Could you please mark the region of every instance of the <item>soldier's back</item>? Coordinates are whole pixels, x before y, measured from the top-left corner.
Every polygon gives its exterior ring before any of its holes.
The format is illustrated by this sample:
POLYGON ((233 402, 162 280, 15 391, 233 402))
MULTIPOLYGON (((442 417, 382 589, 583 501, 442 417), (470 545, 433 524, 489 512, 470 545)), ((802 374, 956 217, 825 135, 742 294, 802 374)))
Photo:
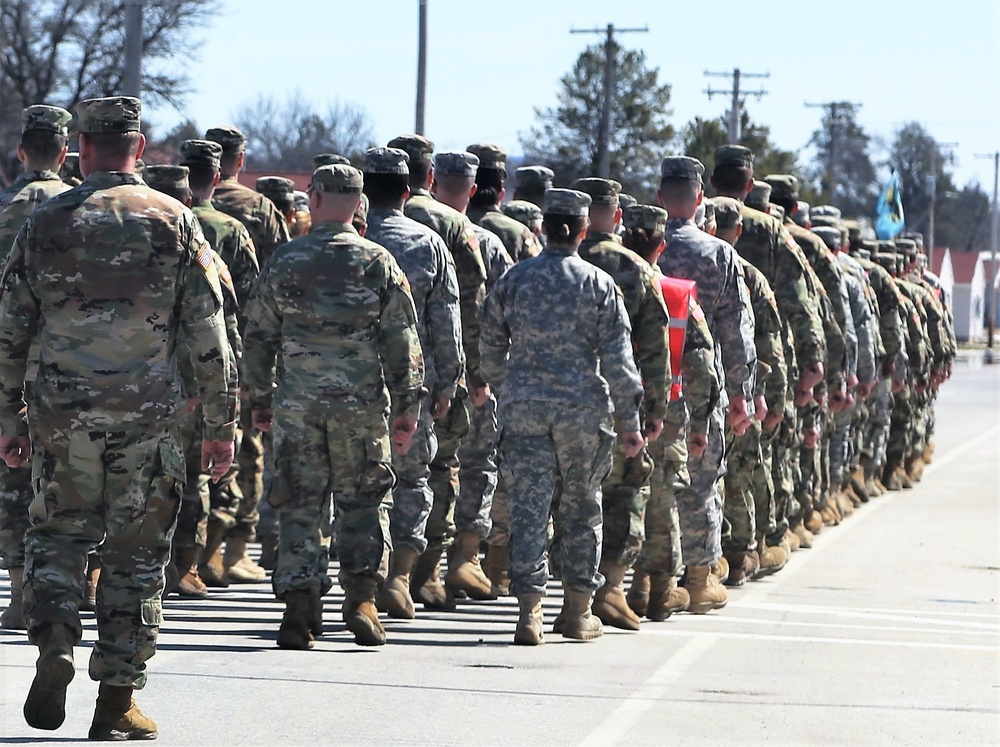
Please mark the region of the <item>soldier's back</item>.
POLYGON ((511 257, 517 262, 538 255, 541 250, 541 246, 537 238, 528 227, 494 208, 488 209, 470 207, 469 216, 474 222, 499 236, 511 257))
POLYGON ((47 200, 70 189, 69 185, 63 182, 54 172, 44 171, 35 171, 21 174, 10 186, 0 192, 0 262, 5 262, 14 239, 20 229, 35 210, 47 200))
POLYGON ((289 240, 287 226, 274 205, 268 198, 238 182, 236 176, 221 180, 215 190, 211 203, 219 210, 241 221, 247 229, 253 241, 259 264, 263 265, 275 248, 289 240))

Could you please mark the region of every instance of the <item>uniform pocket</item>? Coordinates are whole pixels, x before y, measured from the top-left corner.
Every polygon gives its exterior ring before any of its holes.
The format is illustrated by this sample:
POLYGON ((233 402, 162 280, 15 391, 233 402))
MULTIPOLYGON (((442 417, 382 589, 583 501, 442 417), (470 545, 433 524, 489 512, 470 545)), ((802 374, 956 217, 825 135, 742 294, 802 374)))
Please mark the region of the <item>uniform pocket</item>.
POLYGON ((149 627, 160 627, 164 622, 162 610, 162 603, 160 598, 151 598, 140 601, 140 613, 141 625, 149 627))

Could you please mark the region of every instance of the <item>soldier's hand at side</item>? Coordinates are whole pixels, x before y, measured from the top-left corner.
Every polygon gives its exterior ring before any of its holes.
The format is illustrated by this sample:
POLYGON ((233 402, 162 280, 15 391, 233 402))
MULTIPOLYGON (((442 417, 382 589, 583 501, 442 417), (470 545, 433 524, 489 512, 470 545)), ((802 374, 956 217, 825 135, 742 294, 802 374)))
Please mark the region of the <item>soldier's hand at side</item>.
POLYGON ((857 395, 859 400, 864 400, 869 397, 875 386, 875 380, 870 382, 861 382, 858 384, 857 395))
POLYGON ((903 390, 906 384, 905 379, 899 378, 893 378, 891 389, 892 393, 897 393, 903 390))
POLYGON ((807 448, 815 448, 819 440, 819 429, 814 427, 804 429, 803 433, 804 445, 807 448))
POLYGON ((822 363, 818 362, 804 368, 800 376, 799 385, 799 390, 810 389, 824 380, 825 372, 824 367, 822 363))
POLYGON ((810 388, 806 389, 797 388, 794 400, 794 404, 799 408, 805 407, 813 398, 813 390, 811 386, 810 388))
POLYGON ((770 431, 774 430, 784 419, 784 412, 777 409, 773 409, 768 411, 762 425, 765 430, 770 431))
POLYGON ((887 358, 882 364, 881 369, 883 377, 886 378, 890 377, 895 371, 895 364, 893 360, 887 358))
POLYGON ((645 444, 645 440, 641 432, 635 431, 633 432, 626 432, 621 435, 622 441, 622 449, 626 458, 632 458, 639 454, 645 444))
POLYGON ((22 436, 16 437, 4 436, 0 438, 0 456, 9 468, 17 468, 26 464, 31 456, 31 444, 29 436, 22 436))
POLYGON ((255 428, 263 432, 270 432, 273 424, 273 409, 254 410, 252 413, 252 423, 255 428))
POLYGON ((701 457, 707 448, 708 443, 706 434, 691 432, 688 437, 688 449, 690 456, 696 457, 701 457))
POLYGON ((417 419, 410 417, 398 416, 392 419, 390 437, 395 453, 400 456, 404 455, 410 450, 417 426, 417 419))
POLYGON ((431 414, 433 419, 439 420, 445 417, 449 412, 451 405, 451 400, 447 395, 439 394, 433 398, 431 405, 431 414))
POLYGON ((731 397, 728 407, 728 418, 729 424, 736 435, 742 435, 747 429, 751 423, 751 419, 749 414, 745 397, 741 395, 731 397))
POLYGON ((756 395, 753 400, 754 402, 755 412, 753 418, 758 422, 766 420, 769 410, 764 395, 756 395))
POLYGON ((664 423, 662 419, 658 418, 650 418, 646 420, 645 431, 645 435, 648 442, 653 442, 660 438, 664 428, 664 423))
POLYGON ((235 456, 235 445, 233 440, 219 441, 203 440, 202 445, 202 471, 208 471, 215 484, 229 471, 235 456))
POLYGON ((829 406, 830 411, 837 412, 844 410, 847 405, 847 396, 845 386, 842 384, 839 388, 830 392, 829 399, 830 399, 829 406))
POLYGON ((195 412, 200 401, 199 398, 188 397, 186 400, 185 408, 186 414, 191 414, 195 412))
POLYGON ((472 389, 472 402, 475 408, 480 408, 484 406, 489 399, 491 394, 491 389, 487 384, 486 386, 472 389))

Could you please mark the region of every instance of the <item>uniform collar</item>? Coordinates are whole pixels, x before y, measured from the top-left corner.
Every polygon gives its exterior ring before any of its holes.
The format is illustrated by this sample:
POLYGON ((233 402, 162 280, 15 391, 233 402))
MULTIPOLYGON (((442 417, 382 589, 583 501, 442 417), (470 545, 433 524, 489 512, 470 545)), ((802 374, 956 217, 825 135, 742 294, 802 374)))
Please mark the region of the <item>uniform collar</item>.
POLYGON ((135 172, 107 171, 93 171, 84 181, 84 183, 99 188, 104 188, 123 185, 144 185, 145 183, 139 174, 135 172))

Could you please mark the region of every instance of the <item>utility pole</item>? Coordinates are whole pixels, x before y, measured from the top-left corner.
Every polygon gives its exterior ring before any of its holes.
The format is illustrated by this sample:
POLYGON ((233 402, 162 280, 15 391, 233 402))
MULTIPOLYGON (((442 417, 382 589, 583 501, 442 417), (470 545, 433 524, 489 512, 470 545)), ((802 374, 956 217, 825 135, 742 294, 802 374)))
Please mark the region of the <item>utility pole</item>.
POLYGON ((416 134, 424 134, 425 124, 426 80, 427 46, 427 6, 428 0, 419 0, 418 35, 418 56, 415 128, 416 134))
POLYGON ((141 97, 142 77, 143 37, 142 31, 143 9, 145 0, 125 0, 125 34, 124 67, 122 81, 122 90, 125 95, 136 97, 141 97))
POLYGON ((828 198, 830 202, 834 202, 836 197, 836 188, 838 184, 838 154, 840 130, 842 122, 841 118, 845 111, 851 112, 860 107, 860 104, 844 101, 839 102, 811 103, 805 103, 806 108, 822 108, 826 110, 830 119, 830 142, 828 156, 828 198))
POLYGON ((991 228, 991 269, 988 277, 987 300, 987 325, 988 335, 987 348, 984 355, 984 362, 988 364, 994 363, 994 352, 993 347, 994 339, 997 295, 995 282, 998 268, 998 218, 998 179, 1000 179, 1000 151, 992 154, 976 154, 976 158, 991 158, 994 163, 994 183, 991 228))
POLYGON ((935 143, 935 147, 931 148, 931 156, 930 173, 927 178, 927 186, 929 201, 927 239, 926 246, 929 266, 933 267, 935 236, 935 214, 937 177, 937 161, 938 149, 947 150, 943 155, 946 162, 951 163, 953 156, 951 149, 959 145, 955 142, 950 143, 935 143))
MULTIPOLYGON (((729 112, 728 133, 729 144, 738 144, 741 138, 740 125, 740 117, 745 100, 740 95, 753 95, 759 99, 769 92, 762 89, 755 91, 741 91, 741 78, 769 78, 770 73, 742 73, 739 68, 735 68, 731 74, 732 86, 729 91, 711 89, 710 84, 704 92, 711 99, 715 95, 731 95, 731 107, 729 112)), ((706 70, 703 76, 710 77, 730 77, 730 73, 722 72, 710 72, 706 70)))
POLYGON ((617 45, 614 39, 616 33, 648 33, 648 27, 636 28, 618 28, 609 23, 605 29, 571 29, 569 33, 592 33, 605 34, 606 38, 604 46, 605 54, 605 64, 603 84, 603 103, 598 136, 597 165, 598 176, 602 178, 609 178, 610 172, 611 111, 616 79, 616 54, 617 45))

